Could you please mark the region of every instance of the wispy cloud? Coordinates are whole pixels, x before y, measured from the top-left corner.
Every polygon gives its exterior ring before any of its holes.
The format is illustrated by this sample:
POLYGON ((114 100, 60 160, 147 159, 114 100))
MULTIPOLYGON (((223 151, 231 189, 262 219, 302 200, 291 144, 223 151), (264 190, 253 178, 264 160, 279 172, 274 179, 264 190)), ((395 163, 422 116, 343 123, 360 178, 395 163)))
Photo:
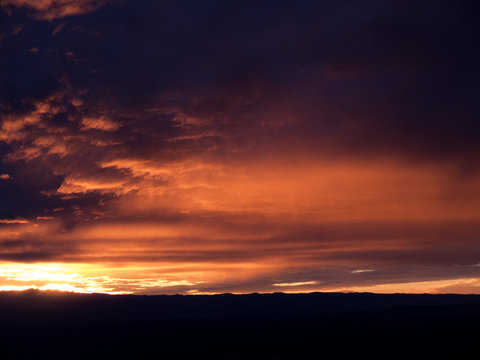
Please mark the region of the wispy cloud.
POLYGON ((52 20, 69 16, 83 14, 93 11, 108 2, 108 0, 4 0, 1 4, 2 7, 8 11, 8 10, 13 7, 27 8, 35 18, 47 20, 52 20))

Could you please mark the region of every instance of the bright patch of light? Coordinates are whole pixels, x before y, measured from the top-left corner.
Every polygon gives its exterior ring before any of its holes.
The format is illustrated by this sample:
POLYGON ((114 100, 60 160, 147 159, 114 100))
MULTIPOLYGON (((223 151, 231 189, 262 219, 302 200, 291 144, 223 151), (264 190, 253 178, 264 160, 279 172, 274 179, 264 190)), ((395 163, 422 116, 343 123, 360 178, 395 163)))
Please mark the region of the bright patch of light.
POLYGON ((366 269, 361 269, 352 271, 350 272, 356 274, 359 273, 364 273, 373 272, 376 270, 366 269))
POLYGON ((273 284, 274 286, 283 287, 297 286, 312 285, 318 284, 318 282, 316 281, 305 281, 303 282, 299 282, 275 283, 273 284))
POLYGON ((25 290, 31 289, 42 290, 50 290, 85 293, 129 294, 157 288, 166 289, 182 288, 194 286, 204 282, 205 281, 191 281, 182 279, 166 278, 156 278, 148 277, 140 278, 136 277, 132 278, 119 277, 115 275, 92 276, 89 274, 99 274, 108 270, 89 265, 50 264, 0 264, 0 291, 25 290))

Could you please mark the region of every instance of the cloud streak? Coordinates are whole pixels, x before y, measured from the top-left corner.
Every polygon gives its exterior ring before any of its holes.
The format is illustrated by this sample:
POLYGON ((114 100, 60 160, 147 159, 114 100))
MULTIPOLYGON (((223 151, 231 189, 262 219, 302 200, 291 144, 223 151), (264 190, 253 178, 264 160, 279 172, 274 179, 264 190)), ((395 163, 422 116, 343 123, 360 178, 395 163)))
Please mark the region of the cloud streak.
POLYGON ((107 2, 102 0, 25 0, 3 0, 0 5, 8 12, 10 12, 16 8, 22 8, 27 10, 29 14, 38 19, 51 21, 52 20, 69 16, 84 14, 93 11, 107 2))

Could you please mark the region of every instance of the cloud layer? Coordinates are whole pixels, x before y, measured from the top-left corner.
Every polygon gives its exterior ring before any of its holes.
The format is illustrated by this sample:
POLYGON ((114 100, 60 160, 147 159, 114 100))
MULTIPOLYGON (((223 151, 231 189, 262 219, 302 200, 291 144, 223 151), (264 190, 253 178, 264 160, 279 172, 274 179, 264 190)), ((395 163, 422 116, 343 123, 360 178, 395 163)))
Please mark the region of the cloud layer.
POLYGON ((59 266, 69 277, 70 289, 92 289, 133 293, 291 291, 346 289, 404 289, 401 284, 413 284, 408 290, 477 291, 480 256, 480 172, 479 83, 476 10, 465 4, 391 1, 358 2, 264 1, 257 2, 37 1, 2 1, 0 15, 0 71, 0 258, 6 267, 17 266, 13 276, 0 275, 0 286, 58 286, 48 280, 49 266, 59 266), (33 276, 28 285, 21 281, 22 273, 36 275, 43 265, 46 281, 33 276))

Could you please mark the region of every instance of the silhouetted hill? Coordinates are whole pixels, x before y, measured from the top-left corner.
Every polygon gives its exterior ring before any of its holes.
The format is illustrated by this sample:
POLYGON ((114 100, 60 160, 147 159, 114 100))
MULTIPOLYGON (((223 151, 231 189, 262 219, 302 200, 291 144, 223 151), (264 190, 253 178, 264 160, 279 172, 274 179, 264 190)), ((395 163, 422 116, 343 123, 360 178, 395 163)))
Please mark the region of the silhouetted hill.
POLYGON ((0 293, 0 359, 179 359, 363 359, 375 358, 390 359, 443 359, 480 358, 480 346, 478 326, 480 322, 480 295, 427 295, 351 293, 276 294, 164 296, 119 296, 95 294, 88 295, 50 292, 29 291, 0 293))

